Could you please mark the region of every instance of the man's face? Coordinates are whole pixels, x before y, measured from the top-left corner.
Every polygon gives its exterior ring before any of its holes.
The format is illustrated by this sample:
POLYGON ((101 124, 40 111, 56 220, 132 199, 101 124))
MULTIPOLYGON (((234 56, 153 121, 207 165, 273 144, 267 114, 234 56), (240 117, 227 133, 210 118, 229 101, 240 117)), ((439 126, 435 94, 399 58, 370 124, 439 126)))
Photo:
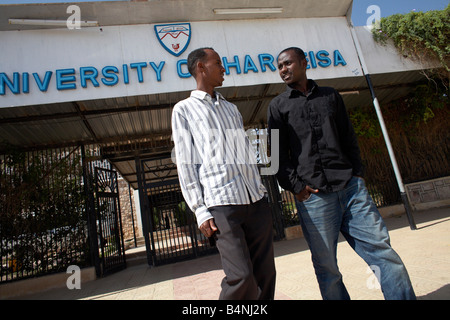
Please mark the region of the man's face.
POLYGON ((279 55, 278 60, 278 68, 281 79, 288 85, 295 84, 300 82, 306 80, 306 68, 307 64, 306 59, 300 59, 294 51, 290 50, 279 55))
POLYGON ((214 87, 220 87, 224 80, 224 76, 225 70, 223 66, 222 67, 222 62, 218 53, 210 49, 206 49, 207 54, 203 62, 203 71, 208 82, 214 87))

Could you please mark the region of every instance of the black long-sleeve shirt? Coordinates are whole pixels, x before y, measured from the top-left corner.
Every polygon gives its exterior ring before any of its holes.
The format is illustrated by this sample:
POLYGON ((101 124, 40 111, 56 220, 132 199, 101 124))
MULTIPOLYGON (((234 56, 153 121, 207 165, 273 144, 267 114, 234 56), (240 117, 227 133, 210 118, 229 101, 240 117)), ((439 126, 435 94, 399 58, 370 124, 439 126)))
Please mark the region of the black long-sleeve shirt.
POLYGON ((268 120, 269 130, 279 129, 279 167, 277 178, 281 187, 296 194, 300 192, 307 185, 325 192, 331 192, 342 190, 353 175, 362 176, 363 171, 357 139, 350 121, 341 96, 335 89, 328 87, 320 87, 312 80, 308 80, 309 93, 305 97, 303 93, 288 86, 286 91, 272 100, 268 109, 268 120))

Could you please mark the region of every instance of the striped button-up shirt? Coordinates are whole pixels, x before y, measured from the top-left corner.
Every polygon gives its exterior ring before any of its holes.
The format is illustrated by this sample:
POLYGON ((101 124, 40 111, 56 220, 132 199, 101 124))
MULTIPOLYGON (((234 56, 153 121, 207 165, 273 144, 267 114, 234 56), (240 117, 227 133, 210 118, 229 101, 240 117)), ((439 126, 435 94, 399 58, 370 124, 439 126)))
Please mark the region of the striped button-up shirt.
POLYGON ((172 118, 172 132, 175 145, 175 152, 177 168, 182 193, 188 205, 196 215, 198 226, 212 217, 207 208, 222 205, 243 205, 260 200, 266 191, 260 177, 256 162, 256 155, 244 130, 242 116, 235 105, 225 100, 221 94, 216 92, 215 100, 205 92, 198 90, 194 90, 190 97, 177 103, 173 109, 172 118))

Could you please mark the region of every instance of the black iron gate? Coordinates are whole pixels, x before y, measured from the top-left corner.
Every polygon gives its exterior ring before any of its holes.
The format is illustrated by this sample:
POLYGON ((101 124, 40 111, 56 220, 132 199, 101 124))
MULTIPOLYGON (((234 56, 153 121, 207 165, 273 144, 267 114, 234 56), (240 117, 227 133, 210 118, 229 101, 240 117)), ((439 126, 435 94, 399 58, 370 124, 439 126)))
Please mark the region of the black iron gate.
POLYGON ((154 166, 152 160, 136 160, 138 176, 144 237, 146 242, 148 265, 159 265, 192 258, 212 253, 217 252, 216 248, 211 246, 209 241, 198 229, 195 215, 188 207, 182 195, 178 179, 174 176, 168 174, 166 179, 161 179, 155 182, 147 182, 146 174, 153 173, 164 170, 169 171, 176 167, 170 168, 167 166, 154 166))
POLYGON ((97 167, 94 168, 95 204, 97 240, 99 249, 99 264, 97 274, 101 276, 126 268, 126 264, 123 237, 119 200, 118 179, 117 174, 114 170, 97 167))
POLYGON ((284 232, 285 224, 283 212, 283 202, 280 193, 277 181, 274 175, 261 175, 262 181, 268 193, 268 199, 272 214, 273 225, 274 233, 274 240, 280 240, 286 237, 284 232))

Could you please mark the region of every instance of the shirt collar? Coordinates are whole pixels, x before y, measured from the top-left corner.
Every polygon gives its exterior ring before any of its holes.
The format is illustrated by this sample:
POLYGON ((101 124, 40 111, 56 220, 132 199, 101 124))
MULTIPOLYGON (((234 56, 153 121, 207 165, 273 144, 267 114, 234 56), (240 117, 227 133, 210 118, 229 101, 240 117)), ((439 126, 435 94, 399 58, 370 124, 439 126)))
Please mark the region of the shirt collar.
MULTIPOLYGON (((201 100, 210 100, 212 99, 210 95, 207 93, 201 90, 193 90, 191 93, 191 97, 197 98, 201 100)), ((215 94, 217 99, 220 99, 225 100, 221 93, 214 91, 215 94)))
MULTIPOLYGON (((303 93, 289 86, 288 85, 286 91, 288 92, 289 96, 289 97, 293 97, 295 95, 299 96, 297 94, 304 95, 303 93)), ((310 94, 318 87, 317 83, 313 80, 312 79, 308 79, 308 87, 311 88, 309 92, 310 92, 310 94)))

